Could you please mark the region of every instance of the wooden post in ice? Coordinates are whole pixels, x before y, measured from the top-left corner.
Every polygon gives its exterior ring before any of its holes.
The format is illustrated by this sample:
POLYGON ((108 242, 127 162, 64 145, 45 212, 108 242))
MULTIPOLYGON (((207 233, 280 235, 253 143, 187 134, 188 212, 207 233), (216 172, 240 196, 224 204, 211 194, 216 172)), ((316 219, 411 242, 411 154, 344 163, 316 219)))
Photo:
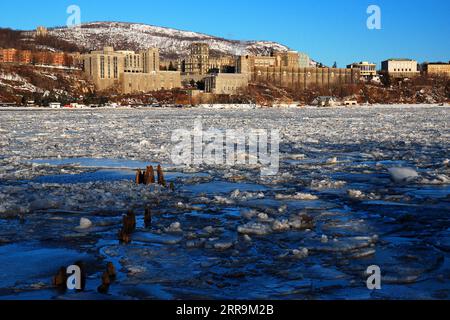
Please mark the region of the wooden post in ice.
POLYGON ((131 211, 130 211, 126 214, 128 215, 123 216, 123 226, 118 235, 119 236, 119 240, 124 243, 130 243, 131 241, 131 234, 135 231, 136 227, 136 218, 135 214, 131 211))
POLYGON ((158 180, 158 184, 164 186, 164 187, 166 186, 166 182, 165 180, 163 171, 161 165, 158 165, 157 170, 158 180))
POLYGON ((112 262, 108 262, 107 266, 107 270, 108 274, 111 279, 115 279, 116 277, 116 271, 113 263, 112 262))
POLYGON ((147 166, 147 168, 144 177, 144 184, 148 185, 156 183, 155 182, 155 177, 154 170, 153 166, 147 166))
POLYGON ((127 244, 131 242, 131 235, 126 233, 123 229, 120 229, 118 234, 119 240, 122 244, 123 243, 127 244))
POLYGON ((142 183, 141 178, 142 174, 141 170, 137 170, 136 173, 136 180, 135 180, 138 185, 142 183))
POLYGON ((148 206, 145 210, 144 221, 146 229, 147 228, 151 227, 152 223, 152 215, 151 210, 148 206))
POLYGON ((67 277, 66 269, 65 267, 61 267, 56 275, 53 277, 52 282, 53 286, 63 290, 67 289, 67 285, 66 284, 68 276, 67 277))
POLYGON ((111 280, 108 271, 105 271, 102 275, 102 283, 97 289, 98 292, 102 294, 104 294, 108 293, 111 282, 111 280))
POLYGON ((128 234, 130 234, 134 232, 136 228, 136 217, 132 210, 128 211, 127 215, 123 217, 123 230, 128 234))
POLYGON ((106 271, 102 274, 102 283, 97 289, 98 292, 102 294, 107 294, 109 290, 110 285, 116 278, 116 271, 113 263, 112 262, 108 262, 106 271))

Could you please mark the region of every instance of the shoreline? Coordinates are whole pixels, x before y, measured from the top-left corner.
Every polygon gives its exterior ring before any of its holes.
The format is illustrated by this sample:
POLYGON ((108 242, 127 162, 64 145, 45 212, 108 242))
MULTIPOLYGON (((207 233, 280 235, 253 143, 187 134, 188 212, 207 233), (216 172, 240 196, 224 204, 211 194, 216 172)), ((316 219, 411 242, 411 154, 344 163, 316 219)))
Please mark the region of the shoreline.
POLYGON ((13 107, 6 107, 0 106, 0 111, 53 111, 57 112, 72 111, 96 111, 119 110, 148 110, 195 109, 228 110, 226 109, 234 110, 273 109, 277 110, 304 109, 321 109, 325 110, 336 109, 356 109, 377 108, 396 107, 419 108, 417 107, 426 108, 434 108, 439 107, 446 108, 450 107, 450 103, 438 104, 377 104, 365 105, 365 104, 353 106, 340 106, 320 107, 309 105, 304 106, 292 105, 277 105, 270 107, 248 104, 214 104, 208 105, 206 104, 194 106, 185 106, 181 107, 173 106, 158 107, 132 106, 123 106, 114 108, 110 107, 84 108, 60 108, 58 109, 46 107, 27 107, 23 106, 13 107))

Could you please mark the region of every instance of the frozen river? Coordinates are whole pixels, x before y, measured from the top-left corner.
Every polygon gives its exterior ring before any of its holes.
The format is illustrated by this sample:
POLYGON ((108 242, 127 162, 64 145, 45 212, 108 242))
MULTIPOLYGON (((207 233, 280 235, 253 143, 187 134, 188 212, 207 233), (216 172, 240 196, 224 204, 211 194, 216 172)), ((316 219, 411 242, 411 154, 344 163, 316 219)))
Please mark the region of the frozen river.
POLYGON ((450 107, 426 106, 379 106, 373 107, 318 109, 263 109, 227 110, 197 109, 38 111, 0 110, 0 298, 13 299, 269 299, 450 299, 450 107), (205 128, 213 127, 221 130, 251 128, 280 130, 280 170, 276 176, 262 176, 257 166, 174 165, 170 159, 172 131, 183 128, 191 129, 200 116, 205 128), (87 267, 87 290, 82 293, 61 293, 52 288, 51 279, 61 266, 67 266, 81 260, 87 267), (166 169, 167 180, 175 185, 175 191, 155 186, 136 185, 134 169, 160 164, 166 169), (137 229, 130 244, 120 244, 117 235, 123 216, 130 209, 137 214, 137 229), (119 274, 107 295, 96 293, 107 261, 114 264, 119 274), (365 270, 372 265, 380 266, 382 276, 382 290, 367 290, 365 270), (144 210, 151 207, 153 218, 151 227, 144 226, 144 210), (89 228, 79 228, 81 217, 93 222, 89 228))

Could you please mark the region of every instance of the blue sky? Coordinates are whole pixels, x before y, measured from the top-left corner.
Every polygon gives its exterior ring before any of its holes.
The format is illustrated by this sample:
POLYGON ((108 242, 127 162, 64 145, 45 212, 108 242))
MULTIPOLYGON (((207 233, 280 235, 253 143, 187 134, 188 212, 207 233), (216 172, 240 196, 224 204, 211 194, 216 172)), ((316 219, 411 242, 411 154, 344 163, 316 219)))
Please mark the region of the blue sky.
POLYGON ((52 26, 65 25, 68 16, 66 10, 69 5, 74 4, 80 6, 82 22, 101 21, 113 21, 140 22, 155 25, 200 32, 227 38, 247 40, 273 40, 286 45, 295 50, 306 52, 313 58, 329 65, 336 61, 340 67, 355 61, 367 60, 379 63, 383 59, 395 57, 408 57, 424 61, 450 61, 450 1, 446 0, 244 0, 197 0, 193 1, 171 0, 131 0, 127 1, 105 0, 23 0, 19 4, 13 1, 0 1, 0 26, 16 29, 33 29, 38 25, 52 26), (370 30, 365 26, 368 16, 366 12, 368 5, 377 4, 381 9, 382 30, 370 30))

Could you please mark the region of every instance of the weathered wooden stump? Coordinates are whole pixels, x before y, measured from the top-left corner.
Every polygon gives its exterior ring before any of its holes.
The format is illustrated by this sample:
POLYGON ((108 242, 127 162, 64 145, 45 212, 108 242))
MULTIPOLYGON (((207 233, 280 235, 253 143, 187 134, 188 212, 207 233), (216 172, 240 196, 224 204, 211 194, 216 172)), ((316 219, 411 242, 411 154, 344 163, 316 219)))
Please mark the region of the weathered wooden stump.
POLYGON ((117 275, 116 272, 114 265, 112 262, 108 262, 107 267, 107 271, 110 278, 111 279, 115 279, 117 275))
POLYGON ((136 229, 136 217, 134 213, 130 210, 127 214, 123 216, 122 223, 123 224, 122 229, 120 229, 118 236, 119 237, 119 241, 126 244, 131 242, 131 235, 136 229))
POLYGON ((148 185, 156 183, 155 182, 155 175, 153 166, 148 166, 145 173, 144 178, 144 184, 148 185))
POLYGON ((145 210, 144 219, 144 223, 146 228, 148 228, 152 226, 152 216, 151 209, 147 207, 145 210))
POLYGON ((102 276, 102 283, 97 289, 98 292, 102 294, 104 294, 108 293, 111 282, 110 276, 108 272, 109 271, 105 271, 102 276))
POLYGON ((119 241, 122 243, 128 244, 131 243, 131 235, 127 233, 122 229, 120 229, 118 235, 119 241))
POLYGON ((136 227, 136 215, 132 212, 134 211, 130 211, 127 213, 128 214, 123 216, 123 231, 128 234, 132 234, 135 231, 136 227))
POLYGON ((136 173, 136 179, 135 181, 137 185, 138 183, 138 185, 142 183, 143 181, 141 180, 142 174, 141 170, 137 170, 136 173))
POLYGON ((166 182, 165 180, 163 171, 161 165, 158 165, 157 170, 158 180, 158 184, 164 186, 164 187, 166 186, 166 182))
POLYGON ((68 277, 66 272, 66 268, 65 267, 61 267, 58 272, 53 278, 52 281, 52 285, 57 288, 62 290, 66 290, 67 288, 67 281, 68 277))

